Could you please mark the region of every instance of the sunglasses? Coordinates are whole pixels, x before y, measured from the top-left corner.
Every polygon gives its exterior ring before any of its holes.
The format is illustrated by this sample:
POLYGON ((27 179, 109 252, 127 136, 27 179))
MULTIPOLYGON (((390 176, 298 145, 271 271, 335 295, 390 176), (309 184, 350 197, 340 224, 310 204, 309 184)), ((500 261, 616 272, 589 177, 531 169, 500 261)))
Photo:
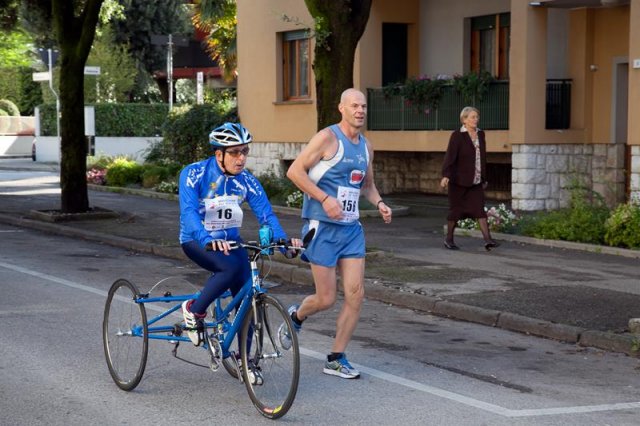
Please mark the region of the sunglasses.
POLYGON ((229 155, 233 157, 238 157, 241 155, 248 156, 248 155, 250 151, 249 147, 245 147, 247 148, 233 150, 228 148, 225 152, 229 155))

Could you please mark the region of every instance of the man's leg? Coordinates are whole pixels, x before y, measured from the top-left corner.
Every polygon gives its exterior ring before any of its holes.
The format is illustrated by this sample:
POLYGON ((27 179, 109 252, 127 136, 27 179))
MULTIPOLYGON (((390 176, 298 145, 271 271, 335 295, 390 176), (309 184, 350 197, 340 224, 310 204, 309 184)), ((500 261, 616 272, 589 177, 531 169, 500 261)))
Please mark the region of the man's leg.
POLYGON ((364 274, 365 258, 344 258, 339 260, 339 264, 344 292, 344 301, 341 310, 337 319, 336 334, 332 350, 335 354, 344 352, 357 325, 360 316, 361 308, 364 297, 364 274))
POLYGON ((297 310, 296 317, 301 321, 318 312, 328 309, 335 303, 337 290, 336 268, 311 264, 311 268, 315 286, 315 294, 306 297, 297 310))

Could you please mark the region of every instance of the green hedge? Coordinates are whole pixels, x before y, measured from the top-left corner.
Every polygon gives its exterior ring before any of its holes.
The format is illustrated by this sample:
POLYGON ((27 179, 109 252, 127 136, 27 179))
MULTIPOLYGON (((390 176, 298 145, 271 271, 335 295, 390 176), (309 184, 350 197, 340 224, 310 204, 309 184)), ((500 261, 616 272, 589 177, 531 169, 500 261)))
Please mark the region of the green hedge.
MULTIPOLYGON (((96 136, 129 137, 161 136, 162 132, 162 126, 168 114, 168 104, 119 104, 113 103, 111 104, 94 104, 95 110, 96 136)), ((56 136, 55 104, 40 105, 41 134, 45 136, 56 136)))
POLYGON ((234 122, 238 120, 237 111, 222 104, 204 104, 174 108, 163 127, 163 141, 161 146, 157 147, 156 152, 147 157, 157 161, 159 157, 169 158, 177 163, 185 165, 211 156, 212 152, 208 137, 211 130, 227 121, 234 122))

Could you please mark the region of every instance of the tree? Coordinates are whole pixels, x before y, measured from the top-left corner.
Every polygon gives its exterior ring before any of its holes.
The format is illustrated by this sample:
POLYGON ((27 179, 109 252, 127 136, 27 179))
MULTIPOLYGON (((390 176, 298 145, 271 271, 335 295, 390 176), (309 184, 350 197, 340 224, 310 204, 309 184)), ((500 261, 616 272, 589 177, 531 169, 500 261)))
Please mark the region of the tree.
POLYGON ((314 52, 315 56, 313 67, 316 81, 317 104, 316 106, 318 115, 317 124, 319 130, 340 120, 339 112, 336 107, 343 91, 353 86, 353 68, 356 47, 366 27, 369 17, 372 0, 305 0, 306 6, 315 21, 316 44, 314 52))
POLYGON ((131 56, 127 45, 114 43, 111 28, 107 26, 96 37, 87 61, 87 65, 100 65, 100 75, 85 77, 85 99, 89 102, 126 102, 134 85, 138 70, 134 60, 131 56))
POLYGON ((207 49, 212 59, 217 61, 223 73, 225 81, 232 81, 235 77, 235 73, 237 66, 237 9, 235 0, 194 0, 194 14, 192 19, 196 28, 207 33, 206 41, 207 49))
MULTIPOLYGON (((165 0, 159 1, 137 0, 117 0, 124 9, 124 19, 118 19, 111 22, 115 42, 128 45, 131 54, 137 62, 141 71, 149 75, 166 68, 167 45, 152 45, 151 35, 188 34, 193 31, 187 12, 187 8, 184 0, 165 0)), ((165 101, 168 100, 168 89, 166 79, 156 81, 165 101)), ((149 81, 143 77, 139 76, 138 81, 149 81)))
POLYGON ((76 213, 89 211, 89 204, 86 177, 86 166, 87 144, 84 133, 84 67, 94 39, 101 7, 104 0, 23 0, 22 7, 41 19, 40 23, 50 21, 53 25, 53 32, 60 51, 60 80, 59 93, 61 109, 60 129, 61 139, 61 167, 60 174, 61 196, 61 212, 66 213, 76 213))

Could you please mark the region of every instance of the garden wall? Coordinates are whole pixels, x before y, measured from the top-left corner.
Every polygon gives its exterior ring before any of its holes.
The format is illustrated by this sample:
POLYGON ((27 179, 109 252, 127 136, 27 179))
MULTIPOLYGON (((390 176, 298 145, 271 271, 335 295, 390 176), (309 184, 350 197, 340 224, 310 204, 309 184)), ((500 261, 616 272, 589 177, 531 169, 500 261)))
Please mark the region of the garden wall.
POLYGON ((0 155, 12 156, 30 156, 31 154, 32 143, 34 139, 34 136, 21 136, 14 135, 10 136, 0 136, 0 155))
MULTIPOLYGON (((127 156, 135 160, 139 163, 143 162, 149 147, 154 143, 161 140, 161 137, 95 137, 95 152, 96 156, 127 156)), ((46 137, 40 136, 36 138, 36 161, 41 162, 60 162, 60 147, 57 137, 46 137)))

